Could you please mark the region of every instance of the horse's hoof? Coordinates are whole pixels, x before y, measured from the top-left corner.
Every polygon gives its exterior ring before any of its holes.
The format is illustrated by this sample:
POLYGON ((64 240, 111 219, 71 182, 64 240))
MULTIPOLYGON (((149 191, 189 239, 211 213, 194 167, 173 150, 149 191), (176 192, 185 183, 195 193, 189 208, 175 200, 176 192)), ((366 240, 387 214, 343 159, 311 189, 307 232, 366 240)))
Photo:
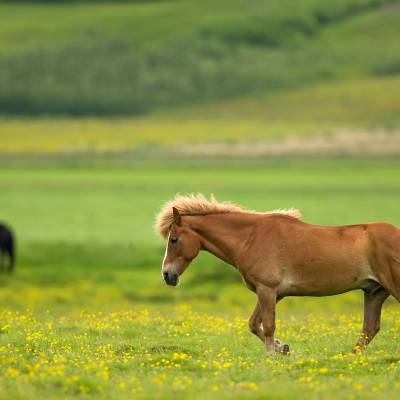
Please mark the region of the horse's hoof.
POLYGON ((290 353, 290 348, 288 344, 284 344, 282 348, 282 353, 287 355, 288 354, 290 353))

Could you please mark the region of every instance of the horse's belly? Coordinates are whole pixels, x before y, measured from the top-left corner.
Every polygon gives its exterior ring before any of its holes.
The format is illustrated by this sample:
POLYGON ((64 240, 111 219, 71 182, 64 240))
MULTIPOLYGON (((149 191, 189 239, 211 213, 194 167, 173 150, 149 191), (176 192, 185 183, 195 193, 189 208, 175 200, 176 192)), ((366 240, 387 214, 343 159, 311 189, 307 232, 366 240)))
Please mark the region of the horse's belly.
POLYGON ((370 281, 376 281, 376 277, 373 274, 371 269, 367 263, 363 265, 339 266, 328 268, 320 268, 313 266, 309 268, 305 267, 297 269, 289 269, 284 272, 279 291, 284 296, 328 296, 342 293, 356 289, 363 288, 370 281))
POLYGON ((361 288, 366 285, 369 279, 359 281, 355 282, 338 282, 337 284, 333 285, 329 283, 325 285, 320 282, 315 285, 311 285, 307 283, 300 283, 292 284, 288 286, 280 288, 279 293, 280 297, 289 296, 328 296, 340 294, 357 289, 361 288))

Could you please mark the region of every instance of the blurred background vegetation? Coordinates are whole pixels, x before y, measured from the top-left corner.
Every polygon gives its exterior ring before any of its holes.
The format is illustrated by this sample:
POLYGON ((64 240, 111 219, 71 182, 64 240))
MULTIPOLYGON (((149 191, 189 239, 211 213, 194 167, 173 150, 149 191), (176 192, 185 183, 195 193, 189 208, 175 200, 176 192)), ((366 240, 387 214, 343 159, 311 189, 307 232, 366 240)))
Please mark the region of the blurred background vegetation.
MULTIPOLYGON (((4 113, 18 115, 137 115, 179 106, 229 99, 250 94, 264 95, 276 90, 302 88, 323 82, 360 79, 394 79, 400 71, 400 55, 398 37, 400 21, 397 0, 337 0, 328 3, 322 0, 301 1, 285 0, 241 1, 172 1, 80 2, 58 1, 22 3, 6 2, 1 3, 0 54, 0 106, 4 113)), ((390 114, 386 120, 377 121, 390 124, 390 114)), ((380 95, 371 90, 370 96, 380 95)))
MULTIPOLYGON (((400 224, 399 198, 400 190, 400 1, 390 0, 256 0, 94 1, 0 1, 0 219, 10 224, 17 233, 19 258, 15 277, 2 277, 1 298, 11 306, 78 307, 117 307, 122 304, 204 301, 237 306, 246 314, 254 297, 241 286, 239 275, 214 258, 202 255, 190 270, 179 291, 163 287, 159 274, 164 245, 152 231, 153 218, 162 203, 178 192, 213 192, 220 200, 232 200, 260 210, 295 206, 301 208, 306 222, 340 224, 385 220, 400 224)), ((323 302, 339 308, 341 303, 336 299, 323 302)), ((357 295, 342 298, 358 302, 357 295)))

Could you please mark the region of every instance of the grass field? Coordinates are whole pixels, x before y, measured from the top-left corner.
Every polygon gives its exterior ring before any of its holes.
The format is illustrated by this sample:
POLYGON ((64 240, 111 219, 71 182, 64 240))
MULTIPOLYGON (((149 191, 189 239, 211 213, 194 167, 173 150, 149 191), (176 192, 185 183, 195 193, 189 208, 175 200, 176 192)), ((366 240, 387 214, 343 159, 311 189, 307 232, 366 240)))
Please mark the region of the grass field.
POLYGON ((163 244, 152 232, 153 217, 162 203, 177 192, 214 192, 217 198, 234 200, 246 206, 260 210, 294 206, 302 210, 304 220, 314 223, 339 224, 386 220, 399 225, 400 163, 395 161, 292 161, 257 164, 174 167, 83 167, 19 168, 3 167, 0 172, 0 208, 18 234, 18 266, 14 276, 1 275, 0 352, 0 398, 8 398, 140 398, 271 398, 275 399, 322 398, 397 398, 400 372, 400 310, 393 300, 387 302, 383 318, 383 328, 365 355, 351 356, 349 352, 361 327, 362 295, 356 292, 330 298, 285 299, 279 304, 277 336, 291 344, 293 352, 290 357, 266 357, 261 343, 247 330, 247 318, 253 308, 254 296, 244 286, 235 270, 212 257, 203 253, 185 274, 179 287, 175 289, 165 286, 160 278, 160 266, 164 251, 163 244))

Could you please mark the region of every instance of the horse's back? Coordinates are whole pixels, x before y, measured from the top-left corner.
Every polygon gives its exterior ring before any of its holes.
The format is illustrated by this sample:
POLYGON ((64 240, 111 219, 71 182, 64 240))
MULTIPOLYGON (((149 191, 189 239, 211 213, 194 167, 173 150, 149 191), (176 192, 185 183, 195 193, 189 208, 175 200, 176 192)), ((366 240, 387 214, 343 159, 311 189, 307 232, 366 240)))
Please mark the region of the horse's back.
POLYGON ((390 257, 400 263, 400 229, 391 224, 382 222, 336 226, 318 225, 310 224, 298 219, 282 215, 270 215, 265 221, 263 232, 267 234, 277 246, 292 254, 294 258, 302 257, 306 254, 315 253, 328 256, 326 261, 335 259, 339 262, 354 262, 356 257, 361 262, 368 262, 372 258, 390 257))
POLYGON ((309 224, 303 221, 287 217, 271 216, 263 231, 268 238, 268 242, 262 241, 261 246, 266 249, 266 253, 277 255, 282 264, 288 265, 295 269, 308 270, 324 270, 328 271, 335 270, 339 271, 353 267, 358 274, 364 274, 369 265, 368 256, 369 241, 367 224, 340 226, 326 226, 309 224))
POLYGON ((303 248, 311 245, 315 247, 350 247, 359 246, 363 247, 367 245, 368 237, 368 224, 347 225, 339 226, 318 225, 310 224, 300 220, 285 216, 271 216, 270 225, 275 224, 277 228, 274 232, 279 232, 280 239, 287 238, 292 244, 296 244, 303 248))

